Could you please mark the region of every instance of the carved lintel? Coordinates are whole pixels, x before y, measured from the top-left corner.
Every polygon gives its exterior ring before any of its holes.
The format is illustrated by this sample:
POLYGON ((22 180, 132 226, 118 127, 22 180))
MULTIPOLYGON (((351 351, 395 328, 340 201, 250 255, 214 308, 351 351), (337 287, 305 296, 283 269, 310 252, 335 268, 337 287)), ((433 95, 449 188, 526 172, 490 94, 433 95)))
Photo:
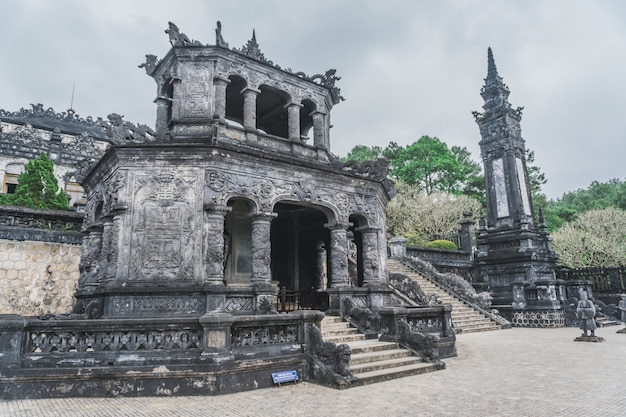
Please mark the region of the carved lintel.
POLYGON ((353 226, 353 224, 349 222, 345 222, 335 221, 336 222, 332 222, 324 224, 324 227, 332 231, 337 230, 346 230, 353 226))

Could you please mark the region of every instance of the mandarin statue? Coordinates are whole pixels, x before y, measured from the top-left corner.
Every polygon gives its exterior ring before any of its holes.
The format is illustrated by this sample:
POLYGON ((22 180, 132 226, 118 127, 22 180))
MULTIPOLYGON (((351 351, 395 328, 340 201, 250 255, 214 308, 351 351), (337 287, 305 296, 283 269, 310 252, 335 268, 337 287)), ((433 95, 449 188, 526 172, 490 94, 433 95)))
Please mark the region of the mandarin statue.
POLYGON ((578 302, 576 310, 576 315, 580 322, 579 327, 583 332, 583 337, 588 337, 587 331, 591 332, 590 336, 595 338, 595 329, 597 328, 595 320, 596 309, 592 301, 588 299, 587 292, 583 292, 582 299, 578 302))

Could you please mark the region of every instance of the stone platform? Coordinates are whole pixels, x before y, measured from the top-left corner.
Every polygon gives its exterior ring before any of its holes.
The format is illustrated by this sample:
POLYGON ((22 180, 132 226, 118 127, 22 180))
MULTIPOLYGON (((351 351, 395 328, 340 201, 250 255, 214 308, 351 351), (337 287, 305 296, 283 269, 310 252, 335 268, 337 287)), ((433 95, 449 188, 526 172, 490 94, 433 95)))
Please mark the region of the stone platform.
POLYGON ((568 328, 543 329, 527 328, 514 328, 506 331, 483 332, 459 335, 457 339, 458 357, 446 359, 446 370, 342 390, 337 390, 306 382, 221 396, 112 398, 85 398, 0 401, 0 416, 24 417, 35 416, 76 417, 100 417, 116 415, 149 416, 211 417, 288 415, 293 416, 406 416, 533 416, 621 416, 626 407, 623 385, 623 367, 615 365, 616 358, 626 356, 626 338, 611 331, 601 329, 597 332, 606 339, 606 343, 572 343, 573 337, 580 334, 578 329, 568 328))

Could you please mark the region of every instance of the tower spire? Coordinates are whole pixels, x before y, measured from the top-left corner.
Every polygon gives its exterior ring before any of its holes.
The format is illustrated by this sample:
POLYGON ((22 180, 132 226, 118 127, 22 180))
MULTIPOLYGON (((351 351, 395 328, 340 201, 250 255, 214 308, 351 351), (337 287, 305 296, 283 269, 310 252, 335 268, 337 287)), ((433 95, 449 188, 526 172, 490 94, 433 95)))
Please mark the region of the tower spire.
POLYGON ((495 81, 499 79, 501 77, 499 77, 493 56, 493 52, 490 46, 488 49, 488 69, 486 81, 486 85, 490 84, 492 83, 488 81, 495 81))
POLYGON ((492 49, 489 46, 488 51, 488 66, 487 77, 484 79, 485 83, 481 91, 481 95, 485 101, 485 105, 483 107, 487 112, 502 107, 509 108, 510 106, 508 99, 510 92, 508 86, 503 81, 502 77, 499 76, 493 55, 492 49))

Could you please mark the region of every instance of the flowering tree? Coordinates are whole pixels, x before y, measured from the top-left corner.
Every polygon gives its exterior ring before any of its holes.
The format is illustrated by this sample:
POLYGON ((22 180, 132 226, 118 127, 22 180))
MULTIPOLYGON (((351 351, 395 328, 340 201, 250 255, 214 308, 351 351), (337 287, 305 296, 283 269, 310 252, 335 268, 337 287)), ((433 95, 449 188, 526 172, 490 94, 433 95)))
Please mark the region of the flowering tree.
POLYGON ((397 194, 389 203, 387 207, 387 227, 393 235, 406 237, 410 245, 425 245, 433 235, 443 236, 455 233, 459 230, 459 222, 463 217, 463 211, 470 210, 476 215, 481 208, 481 204, 476 200, 467 196, 436 192, 429 194, 424 193, 417 185, 409 185, 400 182, 396 183, 397 194))
POLYGON ((571 268, 618 266, 626 264, 626 211, 613 207, 593 210, 580 214, 576 220, 566 223, 552 234, 553 240, 553 248, 560 256, 559 265, 571 268))

